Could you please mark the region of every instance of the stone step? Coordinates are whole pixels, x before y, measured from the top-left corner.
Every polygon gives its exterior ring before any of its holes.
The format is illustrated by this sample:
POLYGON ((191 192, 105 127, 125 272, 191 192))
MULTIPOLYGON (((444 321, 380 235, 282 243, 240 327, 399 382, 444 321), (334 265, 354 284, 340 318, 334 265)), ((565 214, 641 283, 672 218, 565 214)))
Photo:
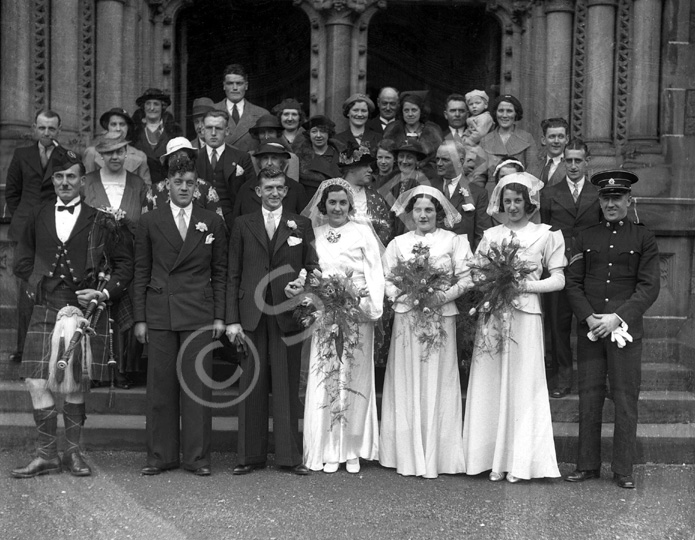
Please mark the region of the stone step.
MULTIPOLYGON (((695 393, 680 391, 642 391, 640 395, 639 408, 639 419, 641 423, 650 423, 659 424, 695 422, 695 393)), ((116 390, 111 394, 107 388, 93 389, 87 401, 87 414, 92 415, 141 415, 145 413, 146 399, 145 387, 137 387, 127 390, 116 390)), ((32 408, 30 397, 23 384, 19 382, 0 382, 0 412, 31 412, 32 408)), ((558 422, 578 422, 578 407, 579 399, 576 394, 571 394, 561 399, 549 399, 553 421, 558 422)), ((228 389, 213 391, 213 402, 218 407, 213 410, 213 417, 235 417, 238 413, 236 405, 223 406, 233 401, 239 395, 236 386, 228 389)), ((602 421, 611 423, 614 419, 614 409, 612 400, 606 399, 602 421)), ((381 411, 381 392, 377 396, 377 409, 381 411)), ((465 392, 462 404, 465 410, 465 392)))
MULTIPOLYGON (((636 463, 657 463, 674 464, 695 463, 695 423, 685 424, 639 424, 637 434, 636 463)), ((145 451, 145 417, 140 415, 95 415, 89 417, 83 433, 83 445, 86 450, 124 450, 145 451)), ((4 447, 23 447, 29 450, 35 446, 36 432, 33 417, 30 413, 0 413, 0 430, 4 447)), ((576 461, 577 453, 578 423, 553 423, 557 461, 572 463, 576 461)), ((236 451, 237 445, 238 423, 236 417, 214 417, 213 422, 212 451, 236 451)), ((604 424, 602 431, 602 461, 610 462, 612 451, 613 424, 604 424)), ((272 419, 269 423, 269 451, 273 452, 272 419)), ((61 437, 58 448, 63 448, 62 429, 58 429, 61 437)))

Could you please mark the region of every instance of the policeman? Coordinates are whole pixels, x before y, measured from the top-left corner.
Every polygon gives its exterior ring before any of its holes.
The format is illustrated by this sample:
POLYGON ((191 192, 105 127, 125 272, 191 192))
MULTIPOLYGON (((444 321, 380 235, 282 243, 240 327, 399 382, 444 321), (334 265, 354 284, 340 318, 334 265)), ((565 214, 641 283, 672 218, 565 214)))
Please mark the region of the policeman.
POLYGON ((642 225, 626 220, 628 208, 632 202, 631 187, 639 179, 634 173, 623 170, 598 172, 591 177, 591 183, 597 186, 603 218, 601 222, 579 233, 575 242, 569 267, 566 273, 566 288, 570 304, 579 322, 578 337, 579 439, 577 468, 564 480, 577 482, 600 477, 602 411, 606 393, 606 376, 609 381, 615 407, 615 420, 612 468, 617 485, 622 488, 635 488, 632 472, 635 455, 638 402, 641 374, 643 315, 658 297, 660 283, 658 250, 654 234, 642 225))

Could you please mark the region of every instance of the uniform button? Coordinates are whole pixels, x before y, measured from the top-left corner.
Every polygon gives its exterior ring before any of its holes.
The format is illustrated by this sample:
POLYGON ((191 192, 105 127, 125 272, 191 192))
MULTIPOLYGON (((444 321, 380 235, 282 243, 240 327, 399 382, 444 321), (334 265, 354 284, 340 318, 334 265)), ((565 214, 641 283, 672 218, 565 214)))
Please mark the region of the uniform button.
POLYGON ((617 234, 617 231, 615 230, 611 232, 614 234, 617 234))
POLYGON ((606 282, 606 283, 610 283, 610 279, 609 278, 606 282))
POLYGON ((53 277, 53 272, 49 272, 48 275, 49 277, 53 277))
POLYGON ((66 276, 63 274, 61 274, 60 277, 62 279, 64 279, 66 276))
POLYGON ((606 303, 610 301, 609 300, 607 297, 605 300, 606 303))
POLYGON ((611 265, 612 267, 612 263, 608 263, 609 268, 611 265))
POLYGON ((615 246, 611 245, 608 247, 612 249, 612 248, 615 246))

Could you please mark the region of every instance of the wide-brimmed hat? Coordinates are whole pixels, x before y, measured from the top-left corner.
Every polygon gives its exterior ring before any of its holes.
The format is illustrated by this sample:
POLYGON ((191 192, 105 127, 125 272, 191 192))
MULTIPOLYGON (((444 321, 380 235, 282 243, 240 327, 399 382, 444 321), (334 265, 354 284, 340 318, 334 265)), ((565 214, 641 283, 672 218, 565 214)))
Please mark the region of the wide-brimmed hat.
POLYGON ((301 126, 308 131, 314 127, 324 127, 330 130, 335 129, 335 123, 331 119, 324 115, 314 115, 301 126))
POLYGON ((259 157, 262 155, 271 154, 284 155, 289 158, 291 153, 287 147, 281 140, 274 138, 270 138, 265 141, 258 148, 254 153, 254 157, 259 157))
POLYGON ((339 157, 338 166, 342 169, 363 165, 368 165, 375 161, 375 157, 370 152, 370 148, 362 145, 358 146, 350 141, 347 146, 346 149, 340 152, 339 157))
POLYGON ((166 163, 170 155, 180 150, 184 150, 188 153, 189 157, 193 157, 197 155, 198 150, 194 148, 189 140, 184 137, 177 137, 170 140, 167 144, 166 149, 166 153, 160 157, 160 161, 163 165, 166 163))
POLYGON ((96 152, 103 153, 112 152, 127 145, 128 141, 123 134, 111 132, 107 132, 101 136, 96 140, 95 146, 96 152))
POLYGON ((418 156, 418 161, 424 159, 428 156, 424 151, 421 144, 417 141, 406 140, 402 145, 395 150, 396 155, 401 152, 409 152, 418 156))
POLYGON ((195 118, 200 116, 204 116, 208 112, 215 109, 214 103, 211 99, 206 97, 196 98, 193 102, 192 111, 190 115, 187 115, 191 118, 195 118))
POLYGON ((599 194, 622 194, 631 192, 631 185, 639 181, 638 175, 630 171, 620 169, 614 170, 603 171, 593 174, 590 179, 591 183, 597 187, 599 194))
POLYGON ((266 114, 258 118, 255 125, 248 130, 252 137, 258 140, 260 130, 265 129, 272 129, 282 133, 283 128, 279 119, 275 115, 271 114, 266 114))
POLYGON ((136 99, 136 105, 141 108, 147 100, 157 100, 161 101, 164 107, 168 107, 171 103, 170 95, 166 92, 160 89, 156 88, 147 88, 141 96, 136 99))
POLYGON ((355 103, 360 102, 365 102, 368 108, 368 112, 370 115, 374 112, 375 108, 374 102, 365 94, 361 93, 355 93, 348 97, 344 102, 342 107, 343 115, 346 117, 348 117, 350 109, 355 103))
POLYGON ((131 117, 125 109, 121 108, 115 107, 106 112, 101 115, 99 122, 103 129, 108 130, 108 123, 111 116, 116 115, 122 117, 126 122, 128 126, 128 133, 131 134, 135 127, 135 125, 131 117))

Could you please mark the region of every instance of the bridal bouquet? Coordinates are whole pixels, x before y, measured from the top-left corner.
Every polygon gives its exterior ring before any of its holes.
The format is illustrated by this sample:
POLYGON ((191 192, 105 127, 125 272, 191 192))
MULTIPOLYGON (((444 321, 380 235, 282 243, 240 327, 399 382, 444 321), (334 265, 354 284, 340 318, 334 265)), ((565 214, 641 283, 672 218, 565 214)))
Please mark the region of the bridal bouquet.
POLYGON ((331 411, 331 430, 334 424, 347 422, 346 413, 349 405, 341 399, 342 392, 363 395, 349 387, 354 359, 354 351, 360 342, 359 323, 367 318, 359 306, 361 298, 368 296, 366 289, 356 287, 352 279, 352 271, 348 271, 343 275, 333 275, 327 276, 309 275, 303 298, 294 310, 294 318, 306 328, 311 327, 315 335, 318 352, 318 360, 314 368, 319 380, 326 388, 327 402, 324 406, 331 411))
POLYGON ((481 316, 483 322, 487 323, 492 315, 504 318, 515 305, 516 298, 522 291, 521 284, 527 276, 537 270, 537 265, 523 260, 517 255, 521 245, 513 231, 510 239, 505 238, 500 244, 491 241, 487 253, 480 253, 476 255, 476 261, 469 264, 474 285, 473 290, 479 292, 480 298, 476 305, 470 309, 469 316, 481 316))
POLYGON ((432 352, 442 346, 447 336, 441 320, 441 310, 436 301, 437 291, 441 293, 449 289, 453 284, 451 274, 433 265, 430 259, 430 250, 428 246, 418 243, 412 249, 413 258, 406 260, 399 259, 391 271, 389 278, 401 292, 393 301, 401 301, 412 306, 411 314, 413 330, 417 336, 422 347, 421 361, 426 361, 432 352))

